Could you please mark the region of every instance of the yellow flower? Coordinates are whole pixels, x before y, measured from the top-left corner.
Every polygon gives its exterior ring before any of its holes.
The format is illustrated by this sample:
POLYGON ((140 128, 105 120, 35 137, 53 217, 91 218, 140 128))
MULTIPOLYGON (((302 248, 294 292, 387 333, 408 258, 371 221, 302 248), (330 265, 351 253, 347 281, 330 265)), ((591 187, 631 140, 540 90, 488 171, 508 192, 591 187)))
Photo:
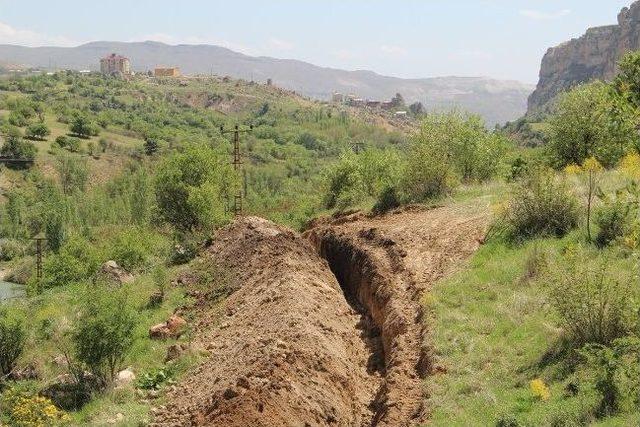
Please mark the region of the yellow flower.
POLYGON ((575 164, 571 164, 567 166, 564 169, 565 174, 570 175, 578 175, 583 171, 581 167, 575 164))
POLYGON ((549 389, 542 379, 537 379, 531 380, 530 385, 530 390, 534 397, 537 399, 545 401, 550 398, 550 393, 549 389))
POLYGON ((593 157, 590 157, 583 162, 582 168, 584 171, 591 172, 599 172, 604 170, 603 166, 602 166, 598 160, 593 157))
POLYGON ((620 166, 620 170, 626 175, 631 178, 640 179, 640 154, 636 153, 630 153, 625 156, 621 161, 620 166))

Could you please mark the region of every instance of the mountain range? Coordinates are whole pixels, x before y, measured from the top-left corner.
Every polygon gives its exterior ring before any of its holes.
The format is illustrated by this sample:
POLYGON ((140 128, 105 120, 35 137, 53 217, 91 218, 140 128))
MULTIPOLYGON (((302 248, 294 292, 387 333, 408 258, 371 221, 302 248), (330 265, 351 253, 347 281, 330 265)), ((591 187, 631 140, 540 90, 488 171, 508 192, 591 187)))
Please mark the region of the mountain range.
POLYGON ((26 47, 14 45, 0 45, 0 61, 32 67, 52 69, 98 70, 100 58, 113 52, 130 57, 133 71, 148 71, 159 65, 180 67, 184 74, 213 74, 263 82, 270 78, 275 85, 320 100, 328 100, 334 91, 374 100, 387 100, 400 92, 408 103, 422 102, 427 110, 437 110, 459 108, 482 115, 489 126, 515 119, 525 114, 527 98, 534 86, 514 81, 504 81, 481 77, 445 77, 414 79, 405 79, 380 75, 371 71, 348 71, 317 66, 298 60, 248 56, 223 47, 208 45, 168 45, 163 43, 147 41, 143 42, 93 42, 74 47, 26 47))

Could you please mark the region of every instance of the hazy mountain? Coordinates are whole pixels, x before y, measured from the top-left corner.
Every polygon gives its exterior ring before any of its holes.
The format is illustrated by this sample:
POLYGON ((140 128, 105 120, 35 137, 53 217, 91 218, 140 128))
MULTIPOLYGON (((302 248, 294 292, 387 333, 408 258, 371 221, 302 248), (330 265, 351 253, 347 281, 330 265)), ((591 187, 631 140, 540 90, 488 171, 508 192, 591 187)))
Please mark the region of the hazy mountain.
POLYGON ((398 92, 402 94, 407 102, 421 101, 427 109, 458 107, 483 115, 489 124, 500 123, 520 117, 525 113, 527 98, 534 86, 512 81, 503 81, 480 77, 447 77, 416 79, 405 79, 383 76, 370 71, 347 71, 321 67, 295 60, 247 56, 222 47, 206 45, 181 45, 173 46, 155 42, 124 43, 120 42, 94 42, 71 48, 55 47, 32 48, 10 45, 0 45, 0 61, 23 64, 31 67, 98 70, 99 58, 114 51, 131 58, 132 68, 137 71, 146 71, 158 65, 179 66, 185 74, 214 74, 259 81, 273 80, 274 84, 319 99, 328 99, 333 91, 355 94, 363 98, 383 100, 389 99, 398 92))

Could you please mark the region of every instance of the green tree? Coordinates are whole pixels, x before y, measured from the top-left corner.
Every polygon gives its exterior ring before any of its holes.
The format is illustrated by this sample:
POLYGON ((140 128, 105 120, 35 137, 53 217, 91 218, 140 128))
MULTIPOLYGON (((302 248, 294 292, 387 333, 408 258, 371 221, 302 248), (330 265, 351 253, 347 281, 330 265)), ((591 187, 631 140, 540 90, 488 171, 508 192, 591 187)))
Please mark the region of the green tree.
POLYGON ((28 138, 38 140, 43 140, 52 133, 45 123, 37 122, 39 123, 34 123, 28 126, 24 135, 28 138))
POLYGON ((122 291, 116 291, 99 286, 89 290, 83 299, 79 316, 75 324, 72 336, 77 360, 82 363, 95 375, 107 384, 113 381, 117 373, 121 368, 126 356, 134 341, 134 331, 136 324, 136 317, 135 312, 130 306, 125 295, 122 291))
POLYGON ((151 156, 157 153, 159 149, 159 144, 156 138, 152 137, 149 137, 145 138, 144 148, 146 155, 151 156))
POLYGON ((37 153, 37 149, 34 144, 16 137, 8 137, 1 149, 0 150, 0 156, 11 158, 31 161, 35 159, 37 153))
POLYGON ((64 194, 69 195, 76 191, 84 191, 88 178, 88 169, 86 161, 72 156, 73 155, 63 155, 58 158, 58 161, 56 167, 60 180, 64 194))
POLYGON ((182 153, 175 153, 165 160, 160 166, 155 181, 155 192, 159 211, 163 218, 181 230, 186 231, 223 223, 227 218, 224 207, 230 189, 240 184, 233 180, 228 163, 224 162, 214 150, 204 145, 193 145, 188 147, 182 153))
POLYGON ((24 348, 26 340, 26 333, 22 321, 11 316, 4 310, 0 310, 0 374, 3 376, 8 375, 13 369, 24 348))
POLYGON ((610 86, 600 82, 582 85, 560 96, 557 102, 556 109, 550 121, 550 142, 549 149, 556 167, 563 167, 570 164, 581 165, 587 158, 594 157, 605 167, 614 166, 624 154, 626 150, 634 145, 637 135, 633 114, 621 97, 617 96, 610 86))
POLYGON ((73 119, 70 125, 70 131, 74 134, 78 136, 83 138, 87 138, 91 136, 97 136, 99 133, 99 128, 93 123, 84 115, 76 115, 73 119))

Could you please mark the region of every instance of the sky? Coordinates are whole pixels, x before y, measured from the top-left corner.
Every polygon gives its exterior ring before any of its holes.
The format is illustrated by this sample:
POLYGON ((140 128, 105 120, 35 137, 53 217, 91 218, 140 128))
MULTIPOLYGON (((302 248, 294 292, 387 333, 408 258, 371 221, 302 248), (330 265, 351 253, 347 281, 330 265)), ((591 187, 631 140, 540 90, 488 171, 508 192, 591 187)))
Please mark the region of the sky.
POLYGON ((297 59, 323 66, 350 70, 365 69, 388 75, 409 78, 444 76, 485 76, 533 83, 537 81, 541 58, 548 48, 582 34, 588 27, 613 24, 621 8, 631 4, 632 0, 270 0, 114 0, 98 1, 76 0, 0 0, 0 44, 17 44, 31 46, 73 46, 92 41, 136 41, 153 40, 173 44, 216 44, 247 54, 297 59))

